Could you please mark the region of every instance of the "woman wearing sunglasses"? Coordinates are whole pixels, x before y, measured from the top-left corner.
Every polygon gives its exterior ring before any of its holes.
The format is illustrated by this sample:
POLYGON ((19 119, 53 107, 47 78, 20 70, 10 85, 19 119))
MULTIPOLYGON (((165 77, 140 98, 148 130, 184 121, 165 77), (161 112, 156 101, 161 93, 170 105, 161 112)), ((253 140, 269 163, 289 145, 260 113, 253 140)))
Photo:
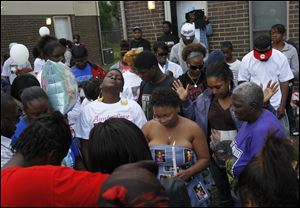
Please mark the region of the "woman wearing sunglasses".
POLYGON ((183 59, 187 64, 188 68, 187 72, 182 75, 178 78, 182 84, 185 89, 189 83, 188 92, 188 98, 192 101, 196 100, 196 99, 206 88, 206 80, 204 72, 204 58, 206 55, 206 49, 200 44, 196 43, 192 43, 184 48, 182 53, 182 57, 183 59))

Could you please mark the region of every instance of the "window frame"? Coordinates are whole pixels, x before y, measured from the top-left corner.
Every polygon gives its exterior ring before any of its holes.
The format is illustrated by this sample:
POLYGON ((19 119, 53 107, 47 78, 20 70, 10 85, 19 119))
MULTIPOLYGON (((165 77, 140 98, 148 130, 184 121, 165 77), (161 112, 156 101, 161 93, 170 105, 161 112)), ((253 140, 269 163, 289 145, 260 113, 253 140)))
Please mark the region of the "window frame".
POLYGON ((55 15, 57 16, 52 16, 53 21, 53 25, 55 36, 57 36, 56 34, 55 23, 57 20, 55 19, 63 18, 67 18, 68 23, 69 23, 68 25, 71 37, 67 38, 68 39, 71 41, 73 40, 73 37, 72 24, 70 16, 64 15, 55 15))
MULTIPOLYGON (((249 43, 250 45, 250 50, 254 49, 253 48, 253 31, 254 33, 253 26, 253 15, 252 6, 253 2, 251 1, 249 1, 249 23, 250 39, 249 43)), ((288 25, 289 21, 289 1, 286 1, 286 22, 287 20, 286 29, 286 38, 289 39, 289 23, 288 25)), ((261 31, 259 30, 258 30, 256 31, 261 31)))

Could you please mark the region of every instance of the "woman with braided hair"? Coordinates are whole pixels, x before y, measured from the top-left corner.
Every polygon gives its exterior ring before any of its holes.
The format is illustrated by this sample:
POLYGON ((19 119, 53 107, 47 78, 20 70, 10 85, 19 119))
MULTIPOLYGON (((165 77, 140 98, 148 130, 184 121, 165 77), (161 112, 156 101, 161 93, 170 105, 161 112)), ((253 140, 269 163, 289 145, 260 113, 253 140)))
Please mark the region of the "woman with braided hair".
POLYGON ((296 148, 291 142, 291 140, 276 136, 274 132, 269 132, 269 133, 266 139, 265 145, 261 152, 248 164, 239 176, 238 181, 238 186, 237 186, 241 202, 241 206, 248 207, 299 207, 299 178, 297 178, 297 170, 293 166, 293 162, 297 161, 297 165, 299 161, 299 155, 297 156, 295 149, 296 148))
POLYGON ((72 141, 72 135, 69 127, 64 117, 58 110, 52 113, 43 115, 38 118, 25 129, 20 138, 13 147, 15 153, 11 159, 4 166, 1 170, 1 206, 42 207, 66 206, 71 207, 77 206, 96 207, 98 203, 99 190, 109 175, 107 174, 83 172, 84 171, 77 171, 72 168, 60 166, 63 159, 66 156, 72 141))

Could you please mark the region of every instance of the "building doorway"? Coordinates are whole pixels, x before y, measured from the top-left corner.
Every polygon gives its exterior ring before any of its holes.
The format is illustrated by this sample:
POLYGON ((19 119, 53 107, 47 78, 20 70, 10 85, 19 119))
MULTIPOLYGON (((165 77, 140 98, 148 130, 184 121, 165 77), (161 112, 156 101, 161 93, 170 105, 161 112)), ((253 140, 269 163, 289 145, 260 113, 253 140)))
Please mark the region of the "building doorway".
POLYGON ((54 16, 53 18, 54 22, 54 26, 55 34, 58 39, 63 38, 67 39, 72 41, 72 31, 71 27, 70 18, 69 16, 54 16))
POLYGON ((185 16, 185 14, 188 8, 194 7, 196 9, 204 9, 205 13, 206 14, 207 14, 207 10, 206 1, 172 1, 170 2, 171 10, 171 18, 173 26, 173 30, 174 34, 178 34, 180 38, 180 31, 182 24, 186 21, 185 16))

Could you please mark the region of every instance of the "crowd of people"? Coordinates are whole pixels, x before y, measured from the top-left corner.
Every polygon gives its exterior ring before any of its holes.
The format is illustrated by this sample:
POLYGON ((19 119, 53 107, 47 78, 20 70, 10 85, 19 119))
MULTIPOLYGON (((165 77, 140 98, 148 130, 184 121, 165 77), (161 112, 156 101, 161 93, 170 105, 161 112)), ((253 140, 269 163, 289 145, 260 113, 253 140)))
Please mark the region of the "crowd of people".
POLYGON ((210 50, 207 38, 213 34, 212 26, 202 10, 191 9, 186 14, 186 21, 181 27, 180 38, 173 34, 171 22, 162 22, 163 34, 153 45, 143 37, 142 26, 135 26, 132 30, 133 40, 121 40, 120 45, 121 59, 106 71, 98 65, 89 61, 87 46, 80 41, 80 35, 75 34, 72 41, 47 35, 40 38, 32 52, 35 59, 33 69, 29 62, 19 65, 10 57, 6 57, 1 70, 1 206, 153 206, 157 207, 176 206, 208 207, 212 205, 212 187, 215 186, 218 194, 215 206, 299 206, 299 183, 298 150, 290 137, 299 135, 296 125, 297 116, 291 105, 294 81, 299 79, 299 57, 295 48, 285 41, 286 28, 279 23, 270 27, 270 34, 260 35, 254 40, 253 49, 240 60, 233 56, 234 46, 230 41, 220 42, 220 50, 210 50), (53 103, 53 96, 46 93, 43 78, 49 62, 65 64, 76 80, 78 88, 76 99, 68 112, 60 112, 53 103))

